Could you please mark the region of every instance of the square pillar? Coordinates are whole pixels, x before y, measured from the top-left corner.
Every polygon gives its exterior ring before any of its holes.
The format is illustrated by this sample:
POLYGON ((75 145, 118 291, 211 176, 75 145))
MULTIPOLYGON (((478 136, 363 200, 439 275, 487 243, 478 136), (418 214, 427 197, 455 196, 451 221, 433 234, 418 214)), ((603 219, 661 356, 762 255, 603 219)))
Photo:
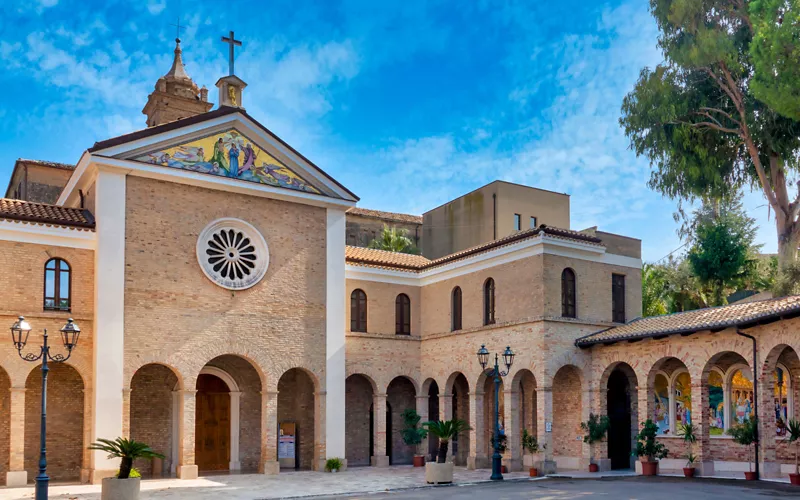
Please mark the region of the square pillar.
POLYGON ((692 416, 691 420, 695 428, 696 436, 697 440, 693 448, 693 452, 697 458, 696 473, 701 476, 714 476, 714 463, 711 457, 710 450, 710 430, 708 422, 709 412, 709 396, 707 384, 702 383, 702 377, 691 374, 692 408, 692 416))
POLYGON ((345 448, 346 438, 345 422, 346 418, 345 407, 345 382, 346 378, 345 357, 346 292, 345 283, 345 241, 346 219, 344 210, 328 208, 326 214, 326 303, 325 307, 326 319, 326 358, 325 385, 316 389, 325 391, 324 417, 315 420, 319 422, 324 422, 325 428, 319 435, 324 441, 324 452, 326 458, 339 458, 344 462, 346 454, 345 448))
POLYGON ((13 487, 27 486, 27 472, 24 467, 25 415, 25 388, 12 387, 10 390, 10 413, 8 416, 10 428, 9 431, 9 469, 6 475, 6 486, 13 487))
POLYGON ((230 398, 230 455, 229 470, 233 471, 241 469, 240 456, 240 444, 239 440, 240 420, 240 400, 241 392, 235 391, 230 391, 230 398))
POLYGON ((387 394, 375 394, 373 397, 373 436, 374 454, 371 458, 371 465, 378 467, 389 467, 389 458, 386 453, 386 443, 387 437, 386 428, 387 394))
POLYGON ((487 447, 485 439, 484 392, 475 392, 469 394, 469 403, 470 447, 467 467, 470 469, 487 468, 490 464, 489 459, 486 453, 487 447))
MULTIPOLYGON (((124 435, 123 426, 124 309, 125 269, 126 174, 99 166, 96 182, 96 245, 95 256, 93 348, 93 411, 85 417, 91 419, 91 443, 100 438, 114 439, 124 435)), ((119 467, 119 459, 108 459, 106 452, 92 450, 90 479, 91 483, 99 483, 104 478, 115 474, 119 467)))
MULTIPOLYGON (((428 406, 429 398, 428 396, 416 396, 416 409, 417 413, 420 417, 420 421, 419 426, 422 426, 425 422, 429 421, 429 410, 428 406)), ((417 447, 416 454, 424 456, 427 454, 428 444, 428 438, 424 438, 417 447)))
POLYGON ((534 461, 535 467, 539 470, 541 475, 551 474, 556 472, 556 463, 553 458, 553 452, 552 431, 548 429, 548 424, 552 430, 553 409, 552 392, 552 387, 539 386, 536 391, 537 403, 537 441, 541 450, 537 455, 534 461))
POLYGON ((195 429, 196 407, 196 390, 180 390, 178 396, 179 422, 179 435, 178 458, 177 476, 181 479, 196 479, 198 476, 198 468, 195 462, 195 429))
POLYGON ((503 402, 504 410, 504 428, 507 439, 507 450, 503 458, 503 463, 508 467, 509 471, 517 471, 522 470, 522 448, 521 421, 519 395, 518 391, 505 390, 503 402))
POLYGON ((277 456, 278 424, 277 414, 278 412, 278 391, 266 391, 262 392, 261 423, 261 459, 259 469, 260 473, 271 475, 279 474, 280 466, 277 456))

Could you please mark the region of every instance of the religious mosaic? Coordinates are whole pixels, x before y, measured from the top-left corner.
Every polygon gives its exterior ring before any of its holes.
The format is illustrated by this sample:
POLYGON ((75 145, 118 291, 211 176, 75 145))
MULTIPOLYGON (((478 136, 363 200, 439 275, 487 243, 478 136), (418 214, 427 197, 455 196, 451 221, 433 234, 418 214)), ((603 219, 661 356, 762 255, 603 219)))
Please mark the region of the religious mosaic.
POLYGON ((731 408, 731 418, 734 424, 741 424, 746 420, 750 420, 753 416, 753 385, 751 375, 742 370, 737 370, 731 379, 731 396, 730 400, 731 408))
POLYGON ((724 410, 724 401, 723 378, 718 372, 712 370, 709 374, 708 380, 709 406, 709 423, 709 435, 723 435, 725 431, 724 410))
POLYGON ((691 395, 691 380, 688 372, 682 372, 675 378, 674 389, 675 393, 676 417, 676 425, 685 425, 691 423, 692 404, 691 395))
POLYGON ((788 383, 790 375, 783 367, 779 366, 772 372, 774 393, 774 408, 776 419, 776 435, 784 438, 787 434, 787 426, 789 419, 789 387, 788 383))
POLYGON ((670 432, 669 397, 669 386, 667 378, 661 374, 657 374, 654 381, 653 404, 653 413, 652 418, 658 428, 657 435, 668 435, 670 432))
POLYGON ((320 191, 237 131, 230 130, 169 147, 134 158, 138 161, 196 172, 232 178, 300 191, 319 194, 320 191))

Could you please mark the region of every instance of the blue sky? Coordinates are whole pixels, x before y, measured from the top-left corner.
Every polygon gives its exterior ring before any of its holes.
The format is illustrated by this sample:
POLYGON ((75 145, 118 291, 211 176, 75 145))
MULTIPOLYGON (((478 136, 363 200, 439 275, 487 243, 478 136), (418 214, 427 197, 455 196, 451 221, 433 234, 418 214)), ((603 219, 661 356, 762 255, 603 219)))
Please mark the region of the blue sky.
MULTIPOLYGON (((266 2, 27 0, 13 3, 0 20, 0 86, 0 183, 5 186, 16 158, 23 157, 74 163, 96 141, 145 127, 141 110, 158 77, 170 69, 176 18, 181 17, 184 60, 194 81, 211 89, 210 97, 216 101, 215 81, 227 73, 227 47, 219 38, 232 29, 245 44, 237 52, 236 73, 249 84, 243 100, 248 112, 360 196, 363 207, 418 214, 497 178, 571 194, 573 229, 591 226, 643 239, 644 259, 657 260, 681 245, 672 216, 677 204, 648 189, 649 165, 632 153, 618 123, 621 99, 631 88, 641 68, 657 64, 661 58, 656 46, 657 32, 645 0, 477 1, 270 0, 266 2)), ((775 233, 761 194, 747 194, 744 203, 762 227, 758 236, 766 251, 775 251, 775 233)))

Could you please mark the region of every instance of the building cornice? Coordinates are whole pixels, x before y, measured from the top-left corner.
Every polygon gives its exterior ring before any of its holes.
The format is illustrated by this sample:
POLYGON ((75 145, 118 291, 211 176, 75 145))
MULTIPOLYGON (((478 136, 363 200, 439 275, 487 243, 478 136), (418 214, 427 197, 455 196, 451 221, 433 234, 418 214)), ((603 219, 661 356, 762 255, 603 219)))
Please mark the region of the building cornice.
POLYGON ((96 246, 96 232, 87 230, 20 221, 0 220, 0 240, 36 244, 50 246, 55 246, 94 250, 96 246))

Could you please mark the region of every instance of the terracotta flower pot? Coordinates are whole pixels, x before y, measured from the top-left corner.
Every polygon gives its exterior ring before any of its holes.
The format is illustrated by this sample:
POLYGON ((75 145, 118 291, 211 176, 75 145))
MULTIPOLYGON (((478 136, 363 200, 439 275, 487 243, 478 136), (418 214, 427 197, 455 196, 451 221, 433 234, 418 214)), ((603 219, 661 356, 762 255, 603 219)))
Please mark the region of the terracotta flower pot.
POLYGON ((695 469, 692 467, 684 467, 683 470, 684 475, 686 478, 690 478, 694 477, 695 473, 695 469))
POLYGON ((531 467, 529 470, 530 477, 538 477, 538 472, 536 468, 535 467, 531 467))
POLYGON ((789 474, 790 482, 793 485, 800 485, 800 474, 791 473, 789 474))
POLYGON ((503 474, 507 474, 508 472, 508 467, 506 465, 502 465, 501 467, 501 471, 503 474))
POLYGON ((757 477, 755 472, 744 472, 745 476, 745 479, 748 481, 753 481, 757 480, 757 477))
POLYGON ((425 457, 422 455, 415 455, 413 458, 413 466, 416 467, 423 467, 425 464, 425 457))
POLYGON ((658 461, 641 461, 642 469, 642 475, 647 476, 653 476, 657 475, 658 467, 658 461))
POLYGON ((589 471, 590 473, 594 473, 599 471, 599 467, 597 464, 591 463, 589 465, 589 471))

